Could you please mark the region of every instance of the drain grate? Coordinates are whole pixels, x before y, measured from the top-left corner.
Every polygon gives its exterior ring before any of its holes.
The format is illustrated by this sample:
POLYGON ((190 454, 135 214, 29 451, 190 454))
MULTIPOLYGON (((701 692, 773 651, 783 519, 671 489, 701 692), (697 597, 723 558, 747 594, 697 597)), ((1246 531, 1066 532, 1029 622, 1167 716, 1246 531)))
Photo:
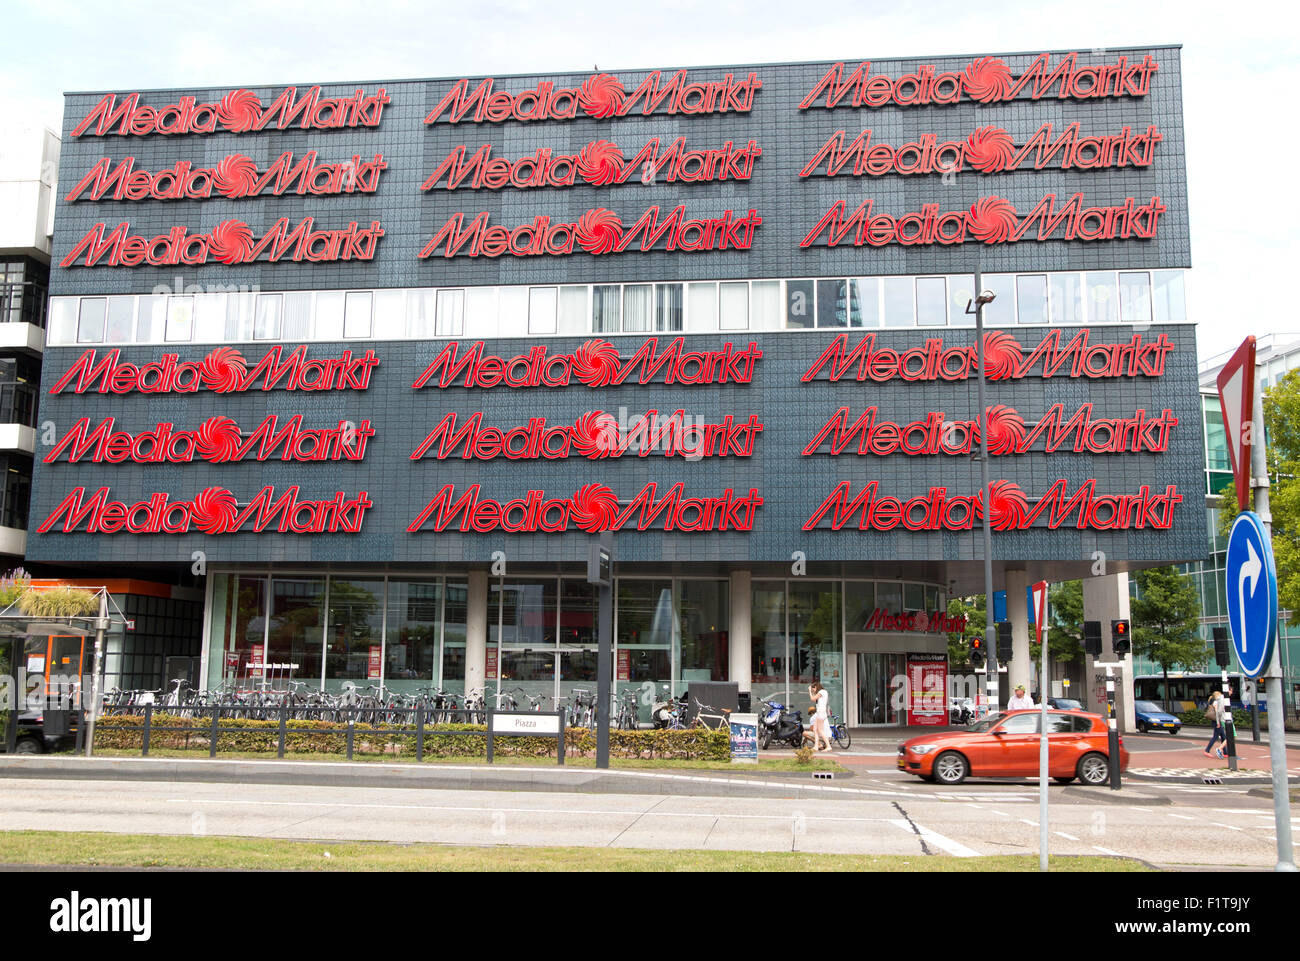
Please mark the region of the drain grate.
POLYGON ((1210 775, 1203 775, 1203 783, 1207 785, 1222 785, 1223 781, 1221 777, 1210 775))
POLYGON ((813 779, 833 779, 833 772, 812 772, 813 779))

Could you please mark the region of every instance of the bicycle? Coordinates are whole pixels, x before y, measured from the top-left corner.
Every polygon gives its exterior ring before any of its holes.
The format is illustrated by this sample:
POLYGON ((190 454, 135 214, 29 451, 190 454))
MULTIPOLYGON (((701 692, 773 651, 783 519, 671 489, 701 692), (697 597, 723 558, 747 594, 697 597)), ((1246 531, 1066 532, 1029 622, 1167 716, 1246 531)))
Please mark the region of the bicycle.
POLYGON ((731 712, 729 709, 718 709, 709 705, 705 705, 693 698, 696 713, 693 726, 707 728, 713 730, 730 731, 729 716, 731 712), (706 707, 710 713, 706 714, 706 707))
POLYGON ((831 737, 840 748, 847 749, 851 746, 851 736, 847 724, 841 722, 835 714, 831 714, 828 724, 831 737))

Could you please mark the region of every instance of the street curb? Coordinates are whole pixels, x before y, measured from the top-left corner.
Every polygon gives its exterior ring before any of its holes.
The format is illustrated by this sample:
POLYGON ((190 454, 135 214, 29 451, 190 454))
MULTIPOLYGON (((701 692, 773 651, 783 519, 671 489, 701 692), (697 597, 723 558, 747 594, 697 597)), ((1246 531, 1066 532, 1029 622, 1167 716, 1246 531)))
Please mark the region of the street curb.
POLYGON ((810 775, 767 775, 713 772, 688 773, 564 768, 425 766, 335 762, 153 758, 59 758, 35 756, 0 758, 0 778, 238 783, 346 787, 681 795, 695 796, 856 798, 893 795, 897 792, 837 786, 834 782, 850 779, 840 773, 828 780, 813 781, 810 775))
MULTIPOLYGON (((1272 778, 1270 774, 1251 775, 1247 776, 1233 775, 1226 771, 1208 770, 1200 774, 1190 775, 1145 775, 1129 770, 1123 777, 1144 783, 1192 784, 1214 786, 1241 785, 1245 786, 1264 785, 1272 786, 1272 778), (1206 778, 1219 780, 1219 785, 1208 785, 1206 778)), ((1289 775, 1286 781, 1292 785, 1300 784, 1300 777, 1289 775)))

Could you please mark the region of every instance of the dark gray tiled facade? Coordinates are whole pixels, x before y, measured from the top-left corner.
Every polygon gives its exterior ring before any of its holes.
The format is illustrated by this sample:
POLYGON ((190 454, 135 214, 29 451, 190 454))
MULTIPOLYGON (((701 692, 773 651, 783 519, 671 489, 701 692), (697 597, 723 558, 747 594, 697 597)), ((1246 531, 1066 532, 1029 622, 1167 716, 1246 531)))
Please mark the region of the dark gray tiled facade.
MULTIPOLYGON (((457 79, 332 85, 322 94, 343 96, 384 86, 391 98, 378 128, 150 137, 69 135, 102 94, 72 94, 67 98, 60 182, 64 193, 101 157, 135 156, 141 169, 157 170, 184 159, 203 167, 239 151, 263 166, 285 150, 317 150, 329 162, 382 153, 388 165, 375 195, 59 204, 51 294, 143 293, 176 283, 247 284, 270 290, 945 273, 993 271, 1184 268, 1190 263, 1178 48, 1080 53, 1081 64, 1150 55, 1161 64, 1147 97, 878 108, 797 109, 830 64, 690 68, 691 82, 757 73, 763 84, 750 113, 524 123, 422 123, 457 79), (1081 191, 1087 205, 1143 204, 1158 195, 1167 208, 1154 240, 800 249, 799 241, 832 203, 875 199, 876 209, 899 216, 932 202, 956 211, 991 193, 1007 198, 1024 214, 1050 192, 1063 201, 1081 191), (1085 137, 1157 125, 1163 138, 1148 169, 959 174, 950 185, 933 175, 799 179, 798 171, 836 130, 873 129, 873 140, 898 145, 927 134, 958 141, 985 124, 999 125, 1021 144, 1046 120, 1060 127, 1077 120, 1085 137), (750 251, 420 260, 419 251, 454 212, 491 211, 492 222, 514 226, 541 214, 571 222, 589 207, 610 207, 629 224, 651 205, 679 205, 698 218, 756 209, 763 220, 750 251), (613 139, 629 157, 652 137, 680 137, 694 150, 756 140, 763 151, 750 181, 540 189, 420 191, 420 184, 454 147, 493 144, 494 155, 512 158, 543 148, 574 154, 590 140, 613 139), (130 220, 132 234, 153 236, 181 223, 198 233, 236 216, 259 233, 282 215, 294 223, 309 214, 321 229, 380 220, 385 233, 373 262, 158 268, 57 267, 59 262, 94 223, 130 220)), ((362 463, 264 463, 163 465, 43 464, 37 459, 27 554, 36 561, 185 563, 199 549, 213 562, 481 565, 498 549, 517 562, 584 561, 590 535, 407 533, 405 528, 442 484, 483 484, 483 496, 505 500, 535 489, 563 498, 585 483, 604 482, 626 500, 648 482, 685 482, 688 497, 757 488, 764 499, 752 533, 625 532, 618 537, 619 561, 689 565, 784 563, 799 549, 813 562, 860 564, 889 575, 896 560, 927 570, 980 558, 979 534, 802 530, 803 523, 836 483, 880 481, 880 493, 909 498, 937 485, 965 495, 979 490, 979 463, 955 456, 801 456, 800 451, 837 407, 878 405, 881 417, 905 423, 939 410, 963 419, 976 409, 975 382, 800 383, 800 377, 838 331, 688 334, 687 350, 757 343, 764 352, 750 385, 410 389, 444 342, 357 342, 310 345, 313 358, 373 348, 381 362, 365 392, 50 396, 49 387, 82 350, 47 349, 41 417, 62 433, 79 417, 118 417, 117 429, 142 431, 164 422, 191 429, 213 414, 230 415, 247 431, 269 413, 306 415, 307 427, 370 419, 376 432, 362 463), (684 461, 655 454, 598 461, 409 461, 409 455, 445 413, 485 411, 485 423, 509 429, 539 415, 558 425, 596 408, 616 413, 685 410, 710 422, 756 414, 765 425, 752 457, 684 461), (303 487, 303 498, 366 490, 375 503, 359 535, 103 535, 35 532, 71 488, 111 486, 113 499, 131 503, 159 490, 183 500, 210 486, 227 487, 242 501, 267 485, 303 487)), ((1095 403, 1098 418, 1171 409, 1180 420, 1165 454, 1029 454, 994 459, 992 476, 1017 482, 1033 499, 1062 477, 1074 488, 1091 477, 1107 495, 1175 484, 1184 497, 1172 531, 1028 531, 995 535, 1000 558, 1087 564, 1097 550, 1119 565, 1186 560, 1204 553, 1203 469, 1193 327, 1160 325, 1140 331, 1145 341, 1166 333, 1175 345, 1163 376, 1090 380, 1037 376, 989 385, 989 404, 1008 404, 1032 421, 1053 404, 1095 403)), ((948 347, 973 343, 971 330, 884 330, 879 344, 903 351, 940 336, 948 347)), ((488 350, 507 358, 544 342, 552 353, 573 351, 581 337, 488 341, 488 350)), ((972 57, 873 62, 871 71, 896 77, 923 64, 960 72, 972 57)), ((148 363, 169 352, 200 361, 210 346, 124 348, 123 360, 148 363)), ((544 81, 577 88, 587 75, 500 78, 496 88, 518 92, 544 81)), ((147 92, 140 102, 162 106, 186 95, 217 102, 227 89, 147 92)), ((1093 342, 1128 342, 1130 328, 1094 329, 1093 342)), ((1021 327, 1012 332, 1030 349, 1047 330, 1021 327)), ((1003 55, 1015 76, 1028 67, 1034 55, 1003 55)), ((649 71, 616 72, 630 91, 649 71)), ((284 87, 277 85, 250 88, 268 104, 284 87)), ((269 345, 237 345, 252 364, 269 345)), ((615 337, 626 358, 644 339, 615 337)))

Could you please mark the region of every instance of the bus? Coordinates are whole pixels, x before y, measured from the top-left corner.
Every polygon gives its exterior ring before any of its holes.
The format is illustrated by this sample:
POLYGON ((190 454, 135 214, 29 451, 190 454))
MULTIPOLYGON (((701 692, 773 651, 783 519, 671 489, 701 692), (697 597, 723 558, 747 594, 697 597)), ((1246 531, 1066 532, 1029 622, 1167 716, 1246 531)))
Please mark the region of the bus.
MULTIPOLYGON (((1204 709, 1212 691, 1222 690, 1222 674, 1171 672, 1166 676, 1162 674, 1139 675, 1134 678, 1134 699, 1151 701, 1174 713, 1204 709)), ((1229 672, 1228 677, 1231 705, 1234 710, 1248 709, 1251 689, 1257 686, 1239 673, 1229 672), (1242 699, 1242 690, 1246 690, 1246 701, 1242 699)), ((1260 712, 1267 711, 1266 698, 1263 689, 1259 684, 1258 689, 1260 712)))

